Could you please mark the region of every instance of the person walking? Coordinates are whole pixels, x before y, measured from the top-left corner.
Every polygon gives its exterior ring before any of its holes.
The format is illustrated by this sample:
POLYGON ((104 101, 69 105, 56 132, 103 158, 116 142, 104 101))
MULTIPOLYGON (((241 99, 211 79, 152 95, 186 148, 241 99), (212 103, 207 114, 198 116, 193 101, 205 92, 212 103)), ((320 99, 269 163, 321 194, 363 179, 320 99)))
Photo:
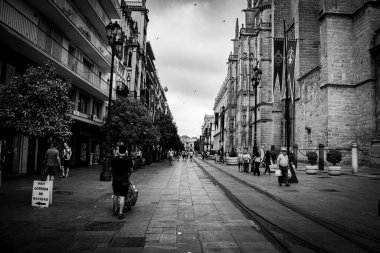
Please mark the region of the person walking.
POLYGON ((238 164, 238 170, 240 173, 241 171, 242 173, 241 168, 243 165, 243 155, 239 147, 237 158, 238 164))
POLYGON ((220 163, 224 164, 224 154, 222 150, 220 150, 219 159, 220 163))
POLYGON ((69 146, 67 142, 64 142, 63 157, 63 162, 62 173, 61 178, 66 178, 68 177, 69 169, 69 163, 72 155, 72 151, 70 146, 69 146))
POLYGON ((288 183, 288 174, 289 158, 285 147, 282 147, 281 150, 281 155, 280 153, 277 159, 278 169, 280 169, 282 174, 282 176, 279 176, 278 179, 279 186, 282 186, 282 183, 285 183, 286 187, 290 186, 288 183))
POLYGON ((259 168, 261 163, 261 157, 259 152, 257 150, 254 154, 254 158, 251 160, 253 160, 252 164, 253 170, 253 175, 255 175, 260 176, 260 172, 259 168))
POLYGON ((119 220, 124 218, 123 210, 125 203, 125 199, 128 194, 130 184, 129 179, 130 176, 133 171, 133 163, 131 158, 127 154, 127 149, 125 145, 120 145, 119 150, 119 155, 111 159, 110 167, 112 172, 113 181, 112 184, 114 194, 113 203, 113 215, 118 216, 119 220))
POLYGON ((49 181, 54 181, 54 177, 57 172, 61 167, 61 162, 58 149, 57 148, 57 144, 58 143, 54 142, 51 144, 51 148, 48 149, 45 154, 46 166, 46 172, 47 176, 46 180, 49 181))
POLYGON ((247 151, 247 149, 245 149, 242 157, 243 163, 244 174, 245 173, 249 173, 249 165, 251 160, 251 156, 250 155, 247 151))
POLYGON ((265 168, 264 174, 266 174, 268 171, 269 176, 271 173, 270 168, 271 160, 270 151, 269 150, 265 152, 267 153, 265 153, 263 161, 265 168))
POLYGON ((169 162, 169 166, 172 166, 172 162, 174 158, 174 153, 172 149, 171 148, 168 152, 168 155, 167 155, 169 162))
POLYGON ((193 150, 190 150, 189 154, 191 163, 193 160, 193 153, 194 155, 193 150))

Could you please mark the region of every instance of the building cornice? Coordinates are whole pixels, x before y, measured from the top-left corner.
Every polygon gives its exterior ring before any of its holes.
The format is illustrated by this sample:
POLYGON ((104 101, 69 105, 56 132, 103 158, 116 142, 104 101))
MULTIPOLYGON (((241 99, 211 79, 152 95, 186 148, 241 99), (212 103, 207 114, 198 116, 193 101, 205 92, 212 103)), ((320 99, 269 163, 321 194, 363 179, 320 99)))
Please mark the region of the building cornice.
POLYGON ((370 5, 375 6, 379 6, 380 4, 378 1, 367 1, 364 3, 356 9, 351 13, 345 12, 339 12, 327 11, 325 12, 321 11, 318 20, 320 21, 324 19, 329 16, 345 17, 352 18, 358 14, 358 13, 364 9, 369 7, 370 5))
POLYGON ((327 83, 320 86, 320 88, 321 90, 327 88, 349 88, 347 89, 353 88, 357 88, 368 83, 375 82, 376 82, 376 79, 372 78, 365 80, 359 83, 352 85, 341 84, 327 83))
POLYGON ((301 81, 309 76, 315 72, 321 69, 321 66, 319 65, 317 66, 309 71, 310 72, 305 73, 304 75, 297 79, 297 81, 301 81))

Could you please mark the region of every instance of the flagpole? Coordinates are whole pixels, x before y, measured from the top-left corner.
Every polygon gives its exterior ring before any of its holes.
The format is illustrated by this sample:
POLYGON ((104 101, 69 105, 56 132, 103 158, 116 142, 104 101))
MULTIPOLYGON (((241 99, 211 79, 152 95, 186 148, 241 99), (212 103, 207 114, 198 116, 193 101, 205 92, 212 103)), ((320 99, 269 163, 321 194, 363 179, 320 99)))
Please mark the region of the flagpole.
POLYGON ((284 58, 285 62, 284 66, 285 66, 285 89, 286 94, 285 103, 285 129, 286 145, 287 153, 289 156, 290 152, 290 132, 289 125, 290 127, 289 116, 289 93, 288 80, 287 61, 287 34, 286 30, 285 19, 283 19, 284 33, 284 40, 285 56, 284 58))

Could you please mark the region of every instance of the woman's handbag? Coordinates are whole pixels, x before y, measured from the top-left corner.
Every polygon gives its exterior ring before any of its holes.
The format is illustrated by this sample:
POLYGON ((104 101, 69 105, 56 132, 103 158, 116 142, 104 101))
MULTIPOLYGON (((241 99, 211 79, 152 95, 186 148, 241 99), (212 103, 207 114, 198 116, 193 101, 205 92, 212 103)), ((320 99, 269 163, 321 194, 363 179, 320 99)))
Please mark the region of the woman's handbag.
POLYGON ((280 169, 276 169, 275 174, 275 176, 279 177, 282 176, 282 173, 280 169))

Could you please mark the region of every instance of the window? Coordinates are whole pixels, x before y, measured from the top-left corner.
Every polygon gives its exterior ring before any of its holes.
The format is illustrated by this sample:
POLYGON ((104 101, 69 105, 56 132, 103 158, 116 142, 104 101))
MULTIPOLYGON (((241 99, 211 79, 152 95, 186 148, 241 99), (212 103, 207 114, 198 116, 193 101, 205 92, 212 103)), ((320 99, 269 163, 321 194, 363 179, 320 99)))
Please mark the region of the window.
POLYGON ((78 106, 78 110, 83 113, 89 114, 88 108, 89 98, 86 96, 82 94, 80 94, 79 97, 78 106))
POLYGON ((101 109, 101 104, 98 102, 94 101, 93 104, 93 109, 92 114, 96 115, 98 119, 99 117, 100 119, 101 109))
POLYGON ((132 52, 130 51, 128 55, 128 67, 131 67, 132 65, 132 52))

